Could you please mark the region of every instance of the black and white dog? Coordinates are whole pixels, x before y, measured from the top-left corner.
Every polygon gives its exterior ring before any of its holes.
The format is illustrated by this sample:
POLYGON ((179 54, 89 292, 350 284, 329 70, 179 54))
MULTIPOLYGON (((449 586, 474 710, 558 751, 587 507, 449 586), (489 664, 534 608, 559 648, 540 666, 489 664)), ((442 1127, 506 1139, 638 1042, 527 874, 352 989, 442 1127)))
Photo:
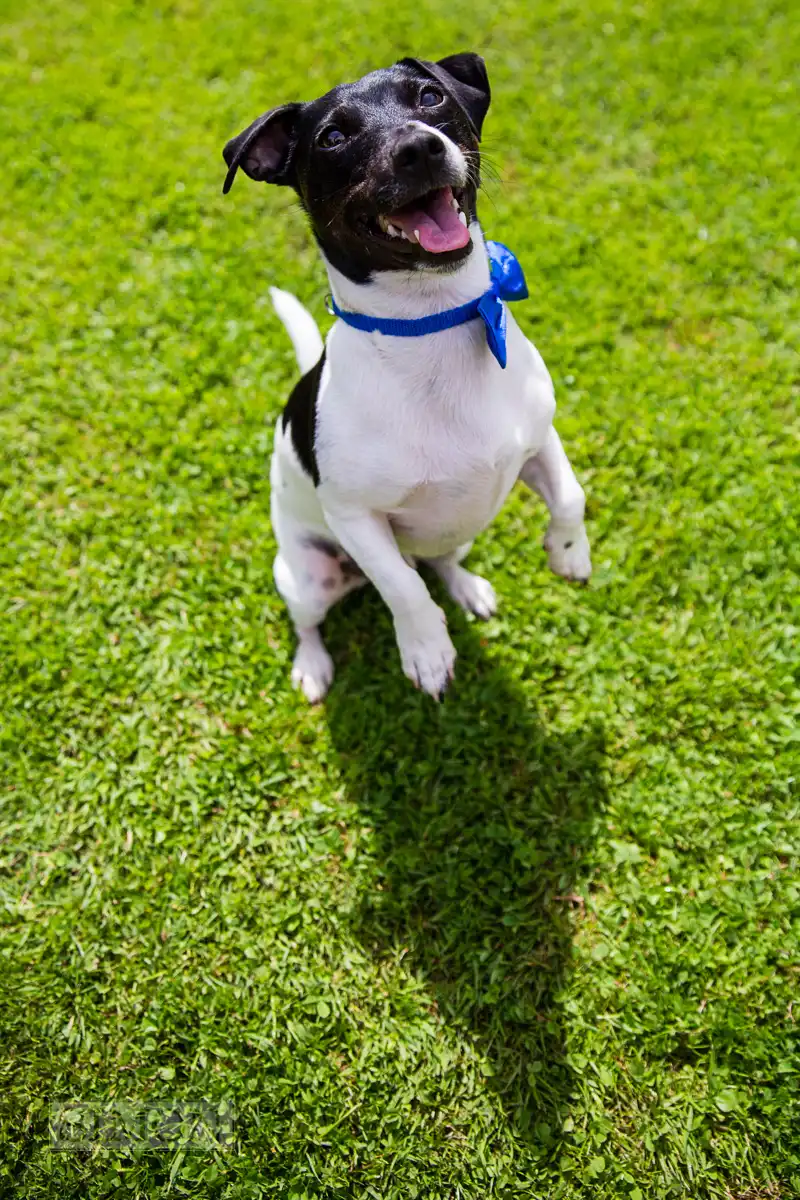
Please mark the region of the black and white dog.
POLYGON ((553 572, 585 582, 592 571, 584 520, 584 496, 552 423, 555 410, 552 382, 541 357, 507 310, 495 277, 494 244, 485 242, 476 214, 480 131, 491 99, 485 64, 477 54, 461 53, 433 63, 410 58, 334 89, 313 102, 285 104, 266 113, 224 147, 227 192, 239 167, 254 180, 292 186, 298 194, 326 263, 337 320, 324 345, 312 315, 289 293, 272 288, 273 302, 291 337, 302 375, 277 426, 271 472, 272 518, 279 549, 274 566, 276 585, 286 603, 300 639, 291 676, 312 703, 321 700, 332 682, 333 666, 318 629, 331 605, 369 579, 392 612, 404 672, 418 687, 438 698, 453 676, 456 654, 442 613, 414 566, 418 560, 431 566, 458 605, 484 619, 496 612, 492 585, 460 565, 474 537, 492 521, 518 478, 543 497, 551 516, 545 544, 553 572))

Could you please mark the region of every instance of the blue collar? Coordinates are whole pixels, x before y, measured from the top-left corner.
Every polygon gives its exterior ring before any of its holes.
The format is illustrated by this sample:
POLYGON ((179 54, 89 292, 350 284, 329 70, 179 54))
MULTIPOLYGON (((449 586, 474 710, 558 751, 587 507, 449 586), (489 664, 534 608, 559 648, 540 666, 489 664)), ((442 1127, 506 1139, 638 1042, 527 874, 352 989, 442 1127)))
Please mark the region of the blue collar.
POLYGON ((525 299, 529 294, 522 269, 516 257, 500 242, 487 241, 486 246, 489 258, 491 286, 481 297, 452 309, 415 319, 382 318, 341 310, 331 296, 331 311, 350 326, 361 331, 400 337, 418 337, 454 328, 480 317, 485 323, 488 346, 501 367, 505 368, 507 360, 506 341, 507 316, 504 302, 525 299))

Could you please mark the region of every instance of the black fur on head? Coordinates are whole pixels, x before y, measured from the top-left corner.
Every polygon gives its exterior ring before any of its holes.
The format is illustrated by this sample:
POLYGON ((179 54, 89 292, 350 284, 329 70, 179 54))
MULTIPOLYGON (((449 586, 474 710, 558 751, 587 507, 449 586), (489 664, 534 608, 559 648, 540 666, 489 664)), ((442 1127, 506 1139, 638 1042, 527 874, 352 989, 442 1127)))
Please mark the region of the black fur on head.
POLYGON ((444 204, 456 204, 470 222, 475 216, 480 164, 478 145, 491 96, 484 60, 475 53, 459 53, 432 63, 410 57, 350 84, 339 85, 314 102, 284 104, 263 114, 225 146, 223 153, 228 170, 223 189, 227 194, 240 167, 253 180, 290 186, 296 190, 327 260, 353 280, 366 281, 374 271, 430 266, 448 268, 471 253, 471 239, 458 246, 444 204), (411 215, 432 213, 433 251, 415 240, 411 215), (437 242, 439 223, 450 228, 450 235, 437 242))

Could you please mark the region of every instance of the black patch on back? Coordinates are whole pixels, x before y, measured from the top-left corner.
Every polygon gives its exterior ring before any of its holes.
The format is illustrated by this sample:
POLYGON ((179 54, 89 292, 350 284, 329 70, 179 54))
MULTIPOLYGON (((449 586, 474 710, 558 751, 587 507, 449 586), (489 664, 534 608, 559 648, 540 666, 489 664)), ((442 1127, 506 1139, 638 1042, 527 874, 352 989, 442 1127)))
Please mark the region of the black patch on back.
POLYGON ((319 485, 320 479, 315 452, 316 405, 322 371, 325 361, 325 350, 315 366, 298 381, 289 397, 283 413, 282 424, 284 432, 290 424, 292 441, 302 467, 312 478, 315 486, 319 485))

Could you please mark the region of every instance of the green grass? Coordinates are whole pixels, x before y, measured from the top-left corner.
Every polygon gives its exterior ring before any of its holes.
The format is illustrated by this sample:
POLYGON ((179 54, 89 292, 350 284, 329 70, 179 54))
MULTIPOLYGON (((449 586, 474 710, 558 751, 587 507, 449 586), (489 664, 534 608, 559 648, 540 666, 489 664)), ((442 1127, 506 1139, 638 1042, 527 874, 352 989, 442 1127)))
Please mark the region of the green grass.
POLYGON ((0 127, 6 200, 0 213, 3 354, 0 679, 2 834, 0 1195, 25 1197, 532 1198, 783 1197, 800 1194, 800 798, 798 794, 798 545, 799 21, 790 0, 618 5, 606 0, 452 0, 450 5, 248 0, 6 3, 0 31, 0 127), (261 111, 411 53, 433 57, 470 47, 486 53, 494 92, 485 145, 501 177, 481 202, 484 225, 524 261, 533 298, 514 312, 543 352, 557 386, 560 431, 588 493, 595 576, 589 590, 574 589, 545 570, 542 507, 520 492, 471 554, 501 595, 501 616, 484 627, 450 611, 459 657, 456 684, 438 709, 402 678, 388 615, 374 594, 355 595, 327 623, 338 675, 327 705, 310 710, 288 683, 293 638, 272 584, 267 469, 272 424, 295 374, 290 348, 266 298, 271 282, 295 290, 324 321, 325 277, 290 193, 240 182, 223 200, 221 145, 261 111), (56 1151, 47 1136, 53 1102, 228 1102, 237 1114, 229 1148, 56 1151))

